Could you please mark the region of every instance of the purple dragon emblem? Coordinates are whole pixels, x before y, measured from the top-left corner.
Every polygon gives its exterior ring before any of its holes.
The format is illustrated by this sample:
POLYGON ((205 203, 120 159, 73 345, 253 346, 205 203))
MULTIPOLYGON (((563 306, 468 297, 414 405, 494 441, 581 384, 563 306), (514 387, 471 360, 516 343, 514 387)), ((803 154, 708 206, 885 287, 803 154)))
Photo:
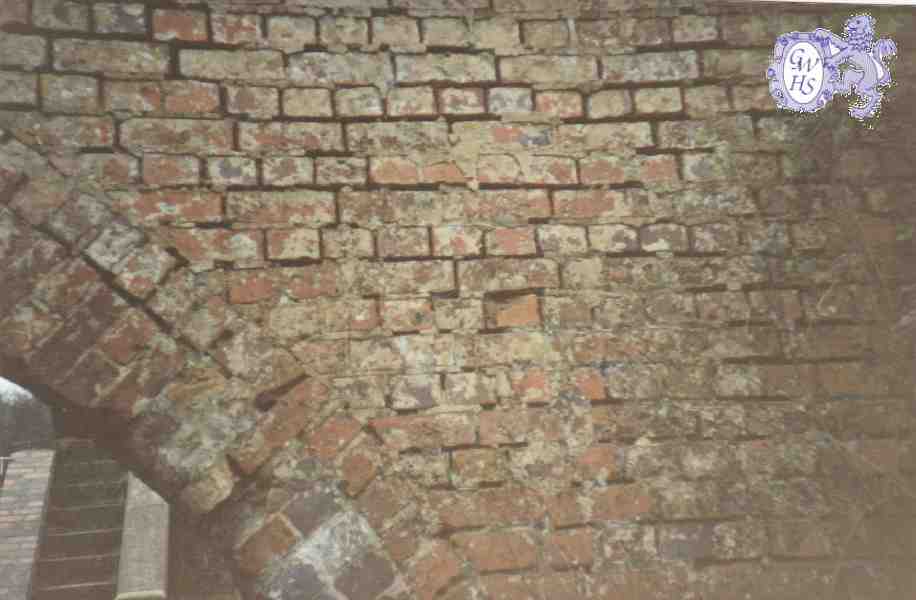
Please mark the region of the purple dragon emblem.
POLYGON ((794 32, 780 36, 775 46, 774 59, 767 71, 770 92, 779 108, 805 113, 817 112, 837 95, 855 94, 856 100, 850 104, 849 114, 858 121, 875 117, 878 113, 883 96, 879 87, 891 84, 891 74, 884 60, 896 54, 896 44, 890 39, 875 40, 874 19, 869 15, 856 15, 846 21, 843 38, 825 29, 819 28, 811 32, 794 32))

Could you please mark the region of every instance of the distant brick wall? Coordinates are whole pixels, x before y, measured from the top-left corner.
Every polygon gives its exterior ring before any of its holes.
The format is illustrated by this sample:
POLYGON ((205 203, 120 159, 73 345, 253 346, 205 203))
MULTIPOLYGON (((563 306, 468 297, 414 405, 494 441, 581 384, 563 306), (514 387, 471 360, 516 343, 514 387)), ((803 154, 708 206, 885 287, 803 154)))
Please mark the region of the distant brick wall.
MULTIPOLYGON (((898 224, 912 223, 913 173, 869 150, 845 148, 828 174, 809 169, 818 151, 794 157, 804 120, 776 111, 763 76, 777 35, 827 24, 823 11, 805 7, 582 0, 332 0, 116 3, 75 0, 7 0, 0 16, 0 247, 0 328, 24 372, 112 426, 104 433, 125 460, 233 560, 252 597, 527 598, 833 598, 853 580, 867 598, 900 598, 916 517, 896 489, 916 472, 908 383, 890 332, 895 289, 914 275, 898 254, 898 224)), ((915 29, 910 18, 879 22, 882 34, 915 29)), ((234 595, 230 582, 215 575, 214 595, 234 595)))
POLYGON ((43 525, 53 461, 54 452, 49 450, 30 450, 15 453, 0 492, 0 575, 0 600, 28 600, 32 574, 43 525))

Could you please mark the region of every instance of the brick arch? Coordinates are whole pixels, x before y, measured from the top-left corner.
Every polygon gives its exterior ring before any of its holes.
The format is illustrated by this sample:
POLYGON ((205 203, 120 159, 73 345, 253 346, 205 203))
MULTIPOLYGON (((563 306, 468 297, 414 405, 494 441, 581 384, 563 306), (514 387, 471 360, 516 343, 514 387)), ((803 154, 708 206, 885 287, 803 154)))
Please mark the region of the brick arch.
MULTIPOLYGON (((242 513, 211 531, 214 548, 235 556, 243 573, 257 574, 264 562, 299 539, 326 521, 360 535, 346 550, 358 558, 376 543, 371 527, 355 513, 346 511, 338 490, 326 482, 328 476, 314 460, 290 475, 255 474, 280 446, 310 424, 304 406, 320 402, 327 389, 320 381, 297 375, 291 382, 254 329, 201 331, 200 316, 216 313, 229 322, 232 310, 220 301, 222 289, 208 281, 208 275, 191 273, 184 258, 154 242, 112 210, 103 192, 81 185, 64 154, 43 156, 4 131, 0 154, 4 159, 0 213, 0 236, 5 287, 0 322, 8 341, 0 351, 0 375, 28 388, 90 434, 199 526, 202 534, 208 531, 207 517, 217 508, 242 513), (319 511, 264 520, 268 497, 246 490, 256 483, 276 491, 288 487, 299 492, 285 502, 311 497, 319 511), (213 425, 187 407, 194 404, 232 413, 232 421, 213 425), (261 348, 261 355, 241 355, 252 348, 261 348)), ((324 575, 320 554, 296 562, 324 575)), ((386 573, 382 556, 368 554, 375 567, 386 573)))
POLYGON ((884 372, 864 385, 879 338, 865 252, 834 263, 831 214, 838 205, 858 216, 883 252, 904 206, 857 181, 803 180, 774 152, 793 130, 755 80, 762 48, 779 32, 821 23, 815 13, 768 20, 741 14, 609 14, 602 2, 577 2, 582 14, 557 14, 553 2, 374 0, 372 8, 345 14, 308 0, 292 3, 166 4, 130 14, 77 3, 56 13, 40 2, 12 18, 3 33, 28 52, 0 54, 27 83, 40 70, 43 85, 11 88, 18 98, 0 113, 5 128, 0 223, 1 272, 14 292, 0 298, 0 330, 13 332, 2 372, 95 423, 98 436, 235 560, 251 597, 439 597, 671 597, 686 590, 715 597, 747 594, 744 584, 823 593, 834 576, 808 559, 842 562, 820 520, 835 506, 831 475, 845 468, 824 431, 856 437, 880 466, 895 452, 888 421, 910 419, 884 372), (873 409, 886 417, 866 422, 855 412, 873 409), (422 46, 430 32, 449 41, 422 46))

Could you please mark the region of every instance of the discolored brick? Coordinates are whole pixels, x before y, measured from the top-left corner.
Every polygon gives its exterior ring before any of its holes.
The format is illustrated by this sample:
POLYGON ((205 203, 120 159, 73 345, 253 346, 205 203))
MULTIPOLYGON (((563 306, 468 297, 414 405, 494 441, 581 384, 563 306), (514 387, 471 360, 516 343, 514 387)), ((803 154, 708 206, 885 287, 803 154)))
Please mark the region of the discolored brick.
POLYGON ((458 83, 465 83, 494 81, 496 77, 495 61, 492 56, 484 55, 453 54, 443 55, 399 55, 395 57, 395 65, 397 77, 397 81, 407 83, 427 83, 443 81, 458 83))
POLYGON ((167 48, 161 44, 149 44, 145 43, 107 40, 78 40, 60 39, 53 42, 55 60, 54 65, 56 69, 84 72, 98 72, 128 75, 163 75, 167 72, 170 62, 167 48))
POLYGON ((358 88, 350 88, 339 90, 335 93, 335 104, 337 113, 342 116, 377 116, 383 114, 383 108, 381 95, 377 89, 373 87, 360 87, 358 88))
POLYGON ((179 51, 179 64, 182 75, 195 78, 247 81, 256 81, 285 79, 286 75, 282 52, 267 50, 245 50, 239 51, 207 49, 184 49, 179 51))
POLYGON ((402 16, 387 16, 372 18, 373 43, 396 47, 420 44, 419 22, 415 19, 402 16))
POLYGON ((153 18, 152 25, 154 37, 159 40, 176 40, 194 42, 208 41, 206 13, 197 11, 165 10, 153 10, 153 18))
POLYGON ((0 103, 7 103, 37 105, 38 100, 38 76, 31 74, 11 72, 0 72, 0 103))
POLYGON ((242 46, 256 46, 263 41, 260 29, 260 19, 258 15, 252 14, 242 14, 214 12, 210 16, 214 43, 242 46))
POLYGON ((440 111, 445 114, 478 114, 486 112, 486 108, 483 89, 478 88, 446 88, 438 90, 440 111))
POLYGON ((37 27, 59 30, 66 30, 89 31, 89 6, 67 0, 34 0, 32 10, 32 23, 37 27))
POLYGON ((143 157, 143 171, 142 175, 144 183, 157 186, 165 186, 189 184, 195 184, 199 182, 200 165, 198 158, 191 156, 178 156, 149 154, 143 157))
POLYGON ((521 569, 533 566, 537 559, 537 551, 529 533, 513 532, 503 533, 466 533, 453 536, 453 541, 477 570, 483 573, 511 569, 521 569))
POLYGON ((218 112, 220 107, 219 89, 215 84, 196 81, 168 81, 163 83, 163 89, 165 96, 165 108, 166 112, 183 113, 211 113, 218 112))

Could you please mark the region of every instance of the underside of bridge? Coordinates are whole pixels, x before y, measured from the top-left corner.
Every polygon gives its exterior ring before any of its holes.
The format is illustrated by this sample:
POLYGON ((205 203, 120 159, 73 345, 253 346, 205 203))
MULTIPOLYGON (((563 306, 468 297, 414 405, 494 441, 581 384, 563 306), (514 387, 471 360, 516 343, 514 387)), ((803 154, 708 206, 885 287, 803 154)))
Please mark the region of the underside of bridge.
POLYGON ((896 40, 895 81, 870 129, 850 119, 844 97, 808 117, 777 110, 764 79, 778 35, 823 27, 839 33, 849 12, 807 5, 575 0, 299 0, 175 1, 3 0, 0 10, 0 372, 54 408, 58 429, 90 436, 172 504, 182 548, 191 548, 172 598, 320 599, 902 599, 912 597, 916 530, 912 333, 904 328, 914 270, 913 77, 914 9, 873 10, 878 35, 896 40), (213 564, 233 566, 196 579, 213 564))

